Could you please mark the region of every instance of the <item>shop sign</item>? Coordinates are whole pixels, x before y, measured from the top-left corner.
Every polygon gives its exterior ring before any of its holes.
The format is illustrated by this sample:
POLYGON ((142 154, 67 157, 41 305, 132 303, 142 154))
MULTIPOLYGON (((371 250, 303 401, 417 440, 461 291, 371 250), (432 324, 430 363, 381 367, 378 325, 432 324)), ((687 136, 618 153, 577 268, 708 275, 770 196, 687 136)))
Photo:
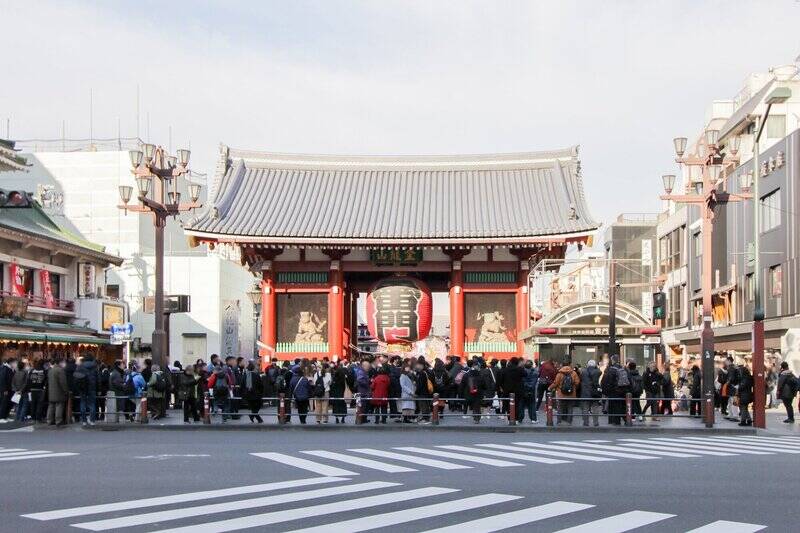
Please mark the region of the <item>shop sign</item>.
POLYGON ((121 324, 124 320, 124 307, 117 305, 104 303, 102 306, 102 331, 111 331, 114 324, 121 324))
POLYGON ((42 292, 43 298, 45 302, 46 307, 53 308, 55 304, 55 300, 53 296, 51 283, 50 276, 50 272, 46 270, 39 270, 40 281, 42 292))
POLYGON ((377 266, 411 266, 419 264, 423 258, 423 250, 418 248, 410 249, 388 248, 386 249, 378 249, 370 250, 370 261, 377 266))
POLYGON ((21 319, 25 318, 27 312, 28 300, 26 297, 14 296, 4 296, 0 298, 0 317, 4 318, 21 319))
POLYGON ((110 342, 115 345, 120 345, 131 341, 131 337, 134 329, 132 323, 115 323, 110 326, 111 335, 110 342))
POLYGON ((96 289, 95 265, 88 263, 79 263, 78 268, 79 274, 78 285, 78 293, 79 297, 90 297, 95 295, 96 289))
POLYGON ((9 267, 10 280, 11 284, 11 295, 22 297, 26 295, 25 286, 25 281, 26 269, 16 264, 12 263, 9 267))

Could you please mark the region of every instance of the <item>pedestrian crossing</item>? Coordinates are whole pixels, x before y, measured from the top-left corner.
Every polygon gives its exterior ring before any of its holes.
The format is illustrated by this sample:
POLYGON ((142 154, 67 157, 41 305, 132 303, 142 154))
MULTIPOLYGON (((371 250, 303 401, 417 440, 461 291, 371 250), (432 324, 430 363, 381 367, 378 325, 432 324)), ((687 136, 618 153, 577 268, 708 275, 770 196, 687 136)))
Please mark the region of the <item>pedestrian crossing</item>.
MULTIPOLYGON (((214 533, 255 528, 261 531, 288 531, 292 533, 326 533, 330 531, 360 532, 385 528, 399 528, 430 533, 487 533, 521 527, 531 530, 565 533, 620 533, 674 520, 678 515, 641 509, 623 509, 619 512, 609 511, 606 505, 568 501, 532 502, 524 496, 494 492, 471 491, 435 486, 409 487, 397 482, 380 481, 362 482, 336 477, 316 477, 305 479, 241 486, 52 510, 22 515, 26 519, 48 523, 48 529, 60 530, 69 527, 90 531, 124 530, 134 528, 173 533, 214 533)), ((694 533, 749 533, 766 529, 765 525, 720 520, 713 522, 692 525, 694 533)))
POLYGON ((78 453, 68 452, 55 452, 44 450, 30 450, 22 448, 4 448, 0 447, 0 462, 6 462, 27 460, 34 459, 40 459, 71 456, 78 455, 78 453))
POLYGON ((389 449, 365 448, 352 448, 344 450, 302 450, 294 454, 271 452, 257 452, 250 455, 323 476, 350 477, 372 472, 399 474, 416 472, 421 469, 464 470, 483 467, 518 468, 532 464, 555 465, 579 462, 642 461, 665 459, 678 459, 687 460, 718 457, 793 455, 800 454, 800 438, 723 435, 706 436, 642 437, 618 438, 614 440, 557 440, 540 442, 516 441, 501 443, 447 444, 427 446, 400 446, 389 449))

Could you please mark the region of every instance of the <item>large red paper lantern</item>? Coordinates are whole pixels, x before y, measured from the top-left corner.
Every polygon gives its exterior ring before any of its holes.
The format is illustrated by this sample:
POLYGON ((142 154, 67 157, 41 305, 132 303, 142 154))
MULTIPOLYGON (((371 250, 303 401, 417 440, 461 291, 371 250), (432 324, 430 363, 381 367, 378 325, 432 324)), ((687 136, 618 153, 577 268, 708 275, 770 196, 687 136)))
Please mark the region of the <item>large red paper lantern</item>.
POLYGON ((429 287, 423 282, 414 278, 402 276, 394 276, 378 281, 371 289, 367 298, 367 321, 370 334, 379 340, 390 344, 411 343, 424 339, 429 335, 432 321, 432 299, 429 287))

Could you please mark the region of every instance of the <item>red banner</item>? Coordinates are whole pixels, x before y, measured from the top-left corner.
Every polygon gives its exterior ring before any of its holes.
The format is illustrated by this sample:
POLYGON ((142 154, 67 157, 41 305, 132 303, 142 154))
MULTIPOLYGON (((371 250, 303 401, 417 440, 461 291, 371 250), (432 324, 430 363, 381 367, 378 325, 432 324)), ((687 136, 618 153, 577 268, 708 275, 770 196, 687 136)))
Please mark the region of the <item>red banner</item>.
POLYGON ((49 271, 43 270, 39 271, 40 278, 40 282, 42 289, 42 295, 44 299, 45 303, 48 308, 54 308, 55 303, 52 291, 52 287, 50 279, 50 275, 49 271))
POLYGON ((9 265, 10 283, 11 292, 12 296, 26 296, 25 287, 25 269, 13 263, 9 265))

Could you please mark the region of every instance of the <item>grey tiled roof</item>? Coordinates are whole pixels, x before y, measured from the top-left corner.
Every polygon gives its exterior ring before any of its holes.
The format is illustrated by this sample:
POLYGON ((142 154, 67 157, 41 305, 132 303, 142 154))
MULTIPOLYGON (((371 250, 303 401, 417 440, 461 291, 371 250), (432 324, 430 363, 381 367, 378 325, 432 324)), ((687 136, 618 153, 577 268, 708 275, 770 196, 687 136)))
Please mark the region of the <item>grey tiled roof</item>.
POLYGON ((584 198, 577 147, 548 152, 458 156, 389 157, 296 155, 238 151, 222 147, 222 163, 213 186, 213 198, 206 211, 186 225, 188 233, 222 237, 237 236, 265 242, 335 241, 339 243, 428 241, 460 239, 489 242, 506 239, 518 242, 522 239, 587 232, 599 227, 589 212, 584 198))

